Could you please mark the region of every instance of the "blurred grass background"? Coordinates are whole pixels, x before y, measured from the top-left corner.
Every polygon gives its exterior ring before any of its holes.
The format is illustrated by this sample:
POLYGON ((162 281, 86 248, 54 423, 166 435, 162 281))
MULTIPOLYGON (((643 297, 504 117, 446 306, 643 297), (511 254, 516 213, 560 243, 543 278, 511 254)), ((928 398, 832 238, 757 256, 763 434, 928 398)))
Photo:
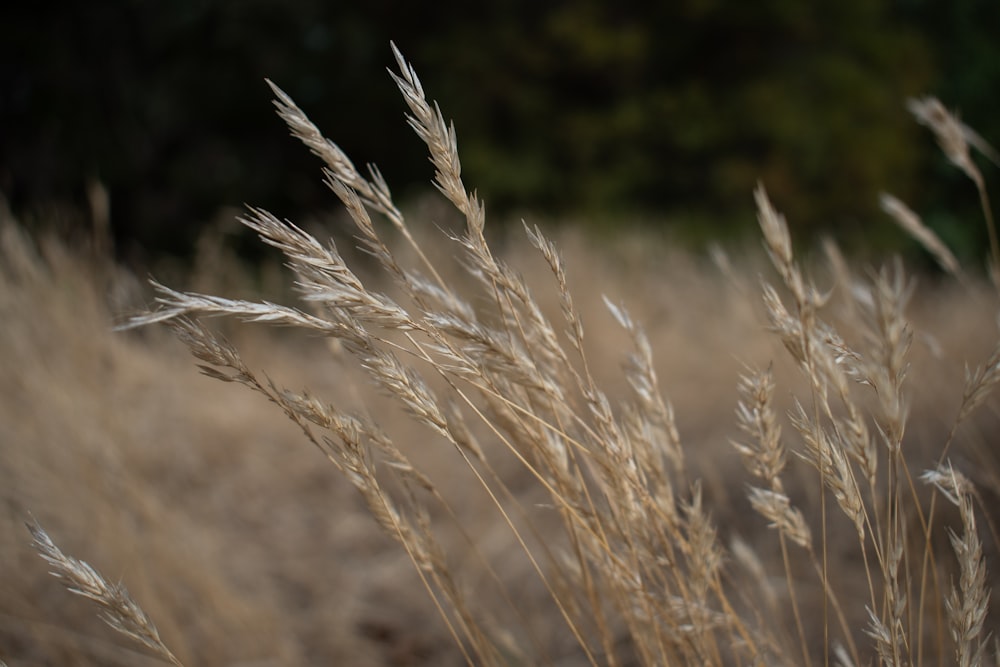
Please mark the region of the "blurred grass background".
POLYGON ((876 249, 916 250, 877 210, 876 194, 884 188, 905 199, 964 257, 981 257, 982 224, 957 224, 962 217, 980 221, 971 187, 944 165, 934 144, 908 117, 906 97, 933 92, 989 140, 1000 136, 997 114, 1000 4, 985 1, 867 0, 741 3, 693 0, 654 4, 628 1, 428 3, 376 0, 365 3, 183 0, 167 3, 111 0, 96 4, 7 3, 0 13, 0 190, 19 219, 76 228, 86 220, 88 183, 105 186, 117 255, 143 263, 167 256, 184 257, 221 208, 253 203, 295 220, 330 209, 332 201, 310 160, 270 111, 265 76, 284 88, 358 164, 377 163, 403 202, 424 196, 431 171, 419 142, 399 120, 405 108, 382 72, 392 61, 387 42, 394 40, 423 76, 426 89, 458 127, 467 179, 489 204, 494 225, 524 215, 576 221, 604 233, 639 223, 694 242, 753 233, 750 191, 762 179, 801 237, 830 232, 843 246, 876 249))
MULTIPOLYGON (((232 221, 244 201, 295 221, 330 216, 339 206, 321 182, 318 165, 273 115, 264 76, 276 81, 360 165, 377 163, 414 220, 446 226, 455 222, 428 194, 432 168, 419 141, 401 121, 405 106, 385 73, 394 39, 458 129, 467 182, 486 200, 495 228, 518 217, 566 223, 552 234, 566 254, 600 378, 623 388, 614 351, 625 347, 600 298, 628 296, 632 314, 646 324, 693 463, 723 531, 747 526, 741 463, 730 452, 738 373, 782 358, 746 291, 760 271, 753 212, 751 190, 759 178, 788 217, 800 247, 826 233, 854 252, 917 251, 875 207, 880 189, 908 201, 967 263, 982 263, 985 234, 975 192, 904 109, 907 96, 935 93, 987 139, 1000 142, 996 104, 1000 46, 993 34, 1000 10, 994 2, 865 1, 741 4, 685 0, 656 7, 620 2, 367 3, 110 0, 93 6, 21 4, 0 8, 0 193, 20 223, 0 226, 0 401, 0 552, 8 566, 0 578, 0 659, 19 664, 146 664, 113 641, 90 607, 61 590, 27 544, 22 518, 30 511, 71 551, 127 582, 180 654, 212 664, 314 664, 348 659, 355 665, 462 664, 405 560, 368 522, 361 505, 294 428, 255 397, 201 377, 186 353, 159 331, 111 335, 111 324, 149 298, 134 278, 103 254, 110 248, 141 276, 150 265, 165 282, 221 294, 291 300, 273 252, 256 268, 243 261, 259 246, 232 221), (657 244, 660 234, 698 244, 710 238, 735 247, 731 285, 699 255, 657 244), (106 221, 114 242, 87 252, 56 233, 101 245, 106 221)), ((917 331, 915 382, 907 451, 929 461, 943 440, 962 394, 962 368, 986 358, 996 342, 988 299, 923 277, 912 311, 917 331)), ((379 398, 319 342, 221 326, 281 383, 312 387, 334 402, 379 408, 379 398)), ((992 437, 1000 411, 992 403, 956 458, 995 506, 1000 480, 992 437)), ((513 564, 487 503, 462 506, 492 555, 513 564)), ((536 284, 549 276, 528 248, 499 232, 500 250, 536 284)), ((540 609, 530 574, 512 565, 505 574, 526 610, 540 609)), ((772 563, 778 559, 768 532, 748 526, 744 537, 772 563)), ((531 619, 560 647, 555 613, 531 619)), ((410 428, 399 414, 378 413, 388 428, 410 428)), ((428 467, 450 480, 443 455, 435 452, 428 467)), ((448 252, 439 234, 424 228, 434 251, 448 252)), ((857 568, 849 554, 835 553, 832 561, 857 568)))

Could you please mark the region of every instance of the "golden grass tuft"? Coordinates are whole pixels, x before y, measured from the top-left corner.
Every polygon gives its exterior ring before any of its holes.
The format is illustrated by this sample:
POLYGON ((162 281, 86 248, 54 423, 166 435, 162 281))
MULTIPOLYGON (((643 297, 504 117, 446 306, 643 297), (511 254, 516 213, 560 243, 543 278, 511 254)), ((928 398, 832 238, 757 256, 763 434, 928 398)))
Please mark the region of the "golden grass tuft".
MULTIPOLYGON (((993 665, 990 560, 998 552, 992 511, 1000 494, 1000 468, 989 437, 996 427, 997 294, 957 268, 953 257, 902 203, 887 198, 886 207, 960 282, 924 287, 896 261, 859 276, 831 247, 829 268, 806 266, 796 257, 787 223, 760 186, 754 194, 769 265, 718 259, 733 287, 690 257, 631 255, 615 267, 613 249, 586 250, 587 273, 575 279, 572 265, 538 227, 524 227, 524 239, 503 257, 487 242, 484 205, 462 180, 455 128, 426 96, 414 70, 393 46, 409 123, 428 148, 438 190, 461 217, 464 229, 437 239, 410 225, 377 169, 364 176, 276 85, 277 109, 295 136, 323 161, 325 179, 355 224, 362 251, 375 260, 378 274, 356 268, 356 257, 265 211, 251 208, 240 220, 280 253, 294 275, 301 305, 228 298, 154 285, 157 306, 128 320, 122 330, 166 322, 209 378, 248 389, 277 409, 341 476, 335 488, 302 452, 253 445, 265 435, 285 444, 290 433, 249 429, 266 422, 235 393, 198 388, 188 404, 175 392, 189 390, 173 370, 143 375, 159 395, 192 412, 180 436, 149 431, 136 443, 93 447, 95 481, 120 485, 103 506, 168 537, 141 550, 181 559, 174 540, 191 539, 197 564, 172 569, 184 580, 217 586, 211 605, 163 601, 171 569, 142 571, 153 580, 135 598, 154 601, 148 617, 86 563, 70 558, 33 524, 36 548, 72 586, 111 611, 112 625, 178 665, 255 659, 267 664, 309 664, 347 656, 352 664, 828 665, 993 665), (229 341, 205 322, 223 315, 299 333, 297 354, 285 356, 279 339, 229 341), (182 623, 193 608, 202 616, 232 610, 242 637, 270 628, 242 652, 223 639, 226 627, 182 623), (419 607, 384 542, 355 523, 361 510, 410 563, 430 605, 419 607), (358 603, 382 577, 394 606, 377 613, 358 603), (201 428, 214 428, 207 448, 180 443, 201 428), (340 620, 345 635, 327 643, 315 636, 340 620), (234 544, 257 531, 269 537, 242 552, 234 544), (439 624, 407 625, 429 609, 437 610, 439 624), (313 389, 292 389, 280 376, 313 381, 313 389), (171 487, 161 471, 193 476, 171 487), (204 502, 229 488, 229 504, 204 502), (263 374, 251 354, 276 367, 263 374), (619 305, 629 291, 639 307, 619 305), (265 656, 262 637, 276 642, 265 656)), ((985 182, 968 153, 970 132, 935 101, 921 100, 913 111, 936 131, 949 158, 975 181, 993 234, 985 182)), ((155 363, 167 344, 148 332, 149 339, 101 339, 111 368, 155 363)), ((39 261, 27 261, 3 283, 8 308, 47 281, 39 261)), ((42 477, 42 491, 29 497, 58 522, 57 477, 42 477)), ((32 457, 20 452, 14 480, 28 480, 32 457)), ((30 390, 30 368, 18 367, 11 376, 30 390)))

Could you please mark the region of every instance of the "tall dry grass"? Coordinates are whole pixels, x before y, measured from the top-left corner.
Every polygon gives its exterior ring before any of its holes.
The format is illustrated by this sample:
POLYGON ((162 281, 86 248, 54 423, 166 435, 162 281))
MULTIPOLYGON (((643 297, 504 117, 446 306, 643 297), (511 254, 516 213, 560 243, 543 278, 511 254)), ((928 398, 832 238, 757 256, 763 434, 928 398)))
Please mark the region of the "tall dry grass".
MULTIPOLYGON (((161 400, 182 402, 190 417, 133 443, 96 444, 91 483, 110 487, 104 510, 145 524, 116 539, 151 557, 127 600, 98 570, 66 555, 33 523, 35 541, 58 575, 111 612, 111 623, 178 664, 267 660, 276 664, 303 664, 339 655, 355 664, 963 664, 996 664, 989 561, 997 554, 993 512, 998 492, 993 387, 1000 380, 995 291, 958 267, 944 245, 900 202, 887 196, 885 206, 956 277, 953 282, 916 282, 897 261, 857 274, 830 244, 827 265, 804 268, 793 249, 788 226, 761 186, 755 196, 768 262, 719 260, 722 279, 684 255, 588 257, 580 279, 538 227, 523 228, 535 260, 512 267, 524 246, 501 258, 487 241, 484 206, 462 181, 455 130, 425 95, 414 71, 394 49, 410 124, 429 149, 437 187, 462 219, 462 229, 434 240, 409 224, 377 170, 364 174, 275 86, 278 111, 294 133, 323 161, 326 180, 355 223, 360 244, 381 273, 364 276, 336 246, 264 211, 251 208, 241 221, 284 255, 302 302, 298 307, 177 290, 156 283, 158 308, 130 319, 128 329, 167 322, 210 378, 249 389, 281 412, 338 472, 354 494, 310 492, 299 485, 329 483, 297 449, 261 450, 242 422, 261 423, 256 406, 239 415, 234 393, 199 388, 192 400, 173 369, 154 371, 138 384, 161 400), (361 614, 343 590, 379 573, 381 546, 350 550, 334 538, 373 534, 350 531, 360 507, 408 561, 430 604, 419 608, 392 559, 384 612, 361 614), (298 331, 294 356, 275 339, 229 342, 205 321, 223 315, 298 331), (240 485, 233 514, 193 521, 201 511, 220 511, 214 495, 240 485), (172 573, 199 594, 198 600, 169 600, 172 573), (232 549, 234 535, 259 532, 275 542, 232 549), (200 426, 212 430, 205 450, 179 443, 200 426), (182 558, 187 547, 195 566, 152 568, 182 558), (308 634, 348 630, 325 645, 308 634), (644 305, 640 317, 621 305, 629 296, 644 305), (352 387, 361 375, 379 394, 352 387), (251 645, 233 646, 234 635, 255 639, 251 645), (277 366, 264 374, 251 357, 277 366), (246 442, 218 443, 236 431, 246 442), (325 563, 315 544, 332 547, 325 563), (439 621, 416 620, 434 609, 439 621)), ((936 131, 949 157, 975 181, 993 234, 985 182, 968 155, 968 131, 940 106, 924 100, 913 111, 936 131)), ((26 488, 9 496, 63 530, 60 477, 43 466, 41 490, 28 482, 32 457, 12 446, 23 459, 10 468, 26 488)), ((162 340, 100 339, 113 368, 152 364, 162 340)), ((3 294, 23 299, 51 278, 24 279, 12 271, 3 294)), ((73 553, 97 551, 104 542, 96 530, 76 535, 73 553)), ((12 616, 43 636, 25 606, 12 616)), ((75 400, 80 383, 60 386, 75 400)), ((30 368, 13 377, 28 385, 30 368)))

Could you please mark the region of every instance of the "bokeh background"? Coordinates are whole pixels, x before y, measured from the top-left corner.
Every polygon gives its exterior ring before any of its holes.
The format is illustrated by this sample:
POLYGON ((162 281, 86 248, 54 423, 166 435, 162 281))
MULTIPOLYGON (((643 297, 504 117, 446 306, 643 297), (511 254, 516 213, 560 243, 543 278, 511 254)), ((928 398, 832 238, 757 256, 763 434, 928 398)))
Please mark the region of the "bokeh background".
POLYGON ((906 114, 908 96, 934 93, 988 139, 1000 137, 996 81, 1000 79, 1000 4, 983 0, 853 0, 734 2, 702 0, 651 3, 628 0, 441 2, 274 0, 109 0, 98 3, 6 3, 0 14, 0 191, 26 224, 86 224, 88 186, 104 185, 118 256, 137 260, 190 254, 195 239, 220 210, 250 202, 294 219, 332 207, 316 166, 273 115, 265 76, 284 88, 358 164, 377 163, 403 202, 426 196, 431 170, 418 139, 400 121, 405 108, 384 70, 393 64, 388 42, 393 39, 422 76, 426 91, 457 124, 467 182, 484 196, 497 226, 524 215, 584 224, 602 230, 643 223, 695 242, 753 232, 751 189, 761 179, 802 236, 830 232, 849 249, 863 229, 865 246, 913 248, 876 209, 877 193, 884 188, 909 201, 960 254, 980 257, 982 224, 956 224, 956 218, 980 216, 971 186, 943 164, 936 148, 906 114))
MULTIPOLYGON (((278 410, 242 387, 202 377, 187 351, 161 327, 115 333, 114 324, 153 303, 147 273, 174 287, 230 297, 300 304, 278 256, 233 221, 246 202, 328 236, 353 233, 311 157, 274 114, 265 77, 279 84, 358 164, 377 163, 444 281, 489 308, 438 227, 454 223, 433 190, 427 152, 403 121, 405 106, 388 75, 393 39, 457 127, 465 180, 487 202, 496 255, 524 277, 552 321, 563 321, 550 269, 511 222, 539 223, 564 254, 570 290, 586 328, 588 368, 617 407, 632 395, 620 368, 632 345, 607 310, 603 297, 624 305, 647 332, 664 394, 672 401, 687 462, 726 547, 741 539, 763 563, 766 576, 730 567, 734 589, 761 596, 786 579, 780 545, 744 496, 749 477, 734 450, 738 377, 750 367, 775 369, 781 415, 810 390, 769 328, 756 285, 767 272, 750 193, 760 180, 790 223, 798 257, 832 296, 826 310, 849 339, 866 340, 857 316, 865 311, 848 269, 864 277, 899 251, 918 286, 907 312, 915 330, 906 387, 910 408, 904 451, 913 472, 933 466, 951 436, 950 459, 982 492, 983 526, 1000 525, 1000 406, 994 397, 956 435, 951 429, 963 398, 966 370, 987 364, 997 346, 995 291, 973 276, 987 254, 978 194, 905 110, 907 97, 933 93, 989 141, 1000 144, 1000 4, 995 1, 859 0, 472 2, 191 0, 2 3, 0 30, 0 660, 12 666, 160 665, 104 626, 91 603, 66 592, 28 543, 25 518, 41 521, 61 547, 129 587, 185 664, 281 666, 345 664, 361 667, 465 665, 402 549, 378 530, 354 489, 278 410), (907 201, 971 269, 961 282, 930 274, 931 263, 876 207, 881 189, 907 201), (825 234, 849 255, 811 251, 825 234), (700 251, 708 241, 720 243, 712 265, 700 251)), ((492 502, 465 467, 378 390, 348 355, 316 337, 214 320, 262 378, 378 419, 460 511, 454 522, 439 511, 434 524, 459 580, 473 591, 492 632, 531 630, 545 641, 524 644, 523 664, 587 664, 492 502), (502 577, 494 588, 467 546, 471 538, 502 577)), ((871 653, 862 562, 853 549, 854 527, 831 523, 829 559, 859 642, 871 653)), ((500 457, 499 472, 520 504, 544 522, 551 505, 523 467, 500 457)), ((813 519, 824 512, 814 471, 792 455, 788 488, 813 519)), ((390 279, 346 239, 339 247, 369 289, 399 295, 390 279)), ((802 616, 819 638, 826 601, 819 586, 799 588, 802 616)), ((985 631, 998 636, 997 545, 985 543, 993 605, 985 631)), ((953 654, 943 625, 940 640, 929 642, 923 665, 953 654)), ((781 612, 765 619, 781 630, 796 623, 785 596, 781 612)), ((421 265, 388 231, 386 238, 408 268, 421 265)), ((961 523, 942 512, 939 554, 952 553, 943 530, 961 523)), ((478 420, 489 447, 504 450, 478 420)), ((982 163, 988 188, 999 174, 982 163)))

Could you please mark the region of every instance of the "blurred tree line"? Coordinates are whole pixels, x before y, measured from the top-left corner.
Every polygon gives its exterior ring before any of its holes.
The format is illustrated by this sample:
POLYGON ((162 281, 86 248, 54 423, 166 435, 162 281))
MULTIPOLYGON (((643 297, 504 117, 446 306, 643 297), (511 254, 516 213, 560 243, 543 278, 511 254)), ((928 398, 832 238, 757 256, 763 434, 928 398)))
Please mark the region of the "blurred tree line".
POLYGON ((57 211, 84 210, 87 182, 102 182, 110 196, 112 226, 120 252, 183 253, 221 207, 252 203, 293 219, 330 209, 335 201, 322 185, 316 160, 292 140, 273 113, 264 77, 275 80, 358 165, 377 163, 402 200, 427 192, 432 171, 421 146, 402 121, 404 106, 384 70, 393 65, 388 43, 394 39, 448 117, 456 122, 467 183, 484 197, 495 222, 513 214, 583 220, 600 227, 640 220, 680 226, 684 234, 711 237, 733 233, 753 217, 751 190, 760 179, 802 235, 830 229, 847 242, 864 229, 867 243, 892 237, 874 202, 883 188, 907 200, 955 244, 977 253, 982 231, 973 190, 943 164, 930 137, 907 116, 906 97, 934 92, 990 141, 1000 142, 1000 118, 993 112, 1000 89, 1000 3, 984 0, 846 0, 734 2, 691 0, 651 3, 622 0, 439 2, 286 0, 106 0, 96 3, 8 3, 0 12, 0 191, 21 218, 44 220, 57 211))

